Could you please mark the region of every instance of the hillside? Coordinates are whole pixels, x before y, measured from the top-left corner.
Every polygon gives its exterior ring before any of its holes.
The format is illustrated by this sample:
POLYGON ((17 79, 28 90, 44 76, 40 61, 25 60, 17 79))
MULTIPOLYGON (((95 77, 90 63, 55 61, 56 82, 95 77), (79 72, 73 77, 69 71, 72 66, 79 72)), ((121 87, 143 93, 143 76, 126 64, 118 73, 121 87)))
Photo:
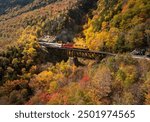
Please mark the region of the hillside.
MULTIPOLYGON (((150 46, 150 17, 149 13, 150 9, 150 2, 147 0, 101 0, 66 0, 48 1, 43 4, 39 0, 36 0, 25 3, 16 3, 8 8, 9 4, 8 4, 1 10, 6 12, 0 16, 0 45, 1 49, 0 56, 0 104, 25 104, 29 105, 40 104, 57 104, 70 105, 100 104, 107 105, 111 104, 118 105, 137 105, 150 104, 150 64, 149 60, 141 59, 135 59, 130 55, 130 51, 137 49, 142 49, 149 50, 150 46), (64 55, 56 57, 55 53, 49 53, 47 49, 41 47, 38 42, 38 38, 45 35, 58 36, 64 31, 68 33, 63 36, 69 36, 76 44, 80 43, 86 45, 91 50, 112 52, 118 54, 115 56, 105 57, 101 60, 90 60, 79 58, 78 59, 82 66, 74 64, 74 58, 68 58, 67 62, 64 55), (10 12, 14 10, 16 12, 10 12)), ((1 6, 5 2, 1 2, 1 6)))
POLYGON ((93 50, 93 49, 106 51, 121 52, 129 51, 133 50, 137 48, 145 48, 150 47, 150 38, 149 40, 150 34, 150 13, 149 15, 150 7, 150 2, 146 0, 117 0, 115 1, 111 0, 107 1, 105 0, 101 0, 98 2, 98 6, 97 9, 93 12, 93 16, 91 19, 89 16, 89 20, 88 23, 84 25, 83 35, 82 35, 81 39, 79 38, 78 40, 86 40, 86 42, 85 42, 90 49, 93 50))
POLYGON ((43 7, 53 2, 58 1, 56 0, 0 0, 0 15, 3 14, 9 14, 10 16, 14 16, 20 14, 30 11, 34 10, 35 9, 39 9, 37 8, 43 7))
POLYGON ((3 14, 8 12, 13 9, 16 9, 14 8, 18 9, 28 4, 34 0, 25 0, 27 1, 19 0, 14 0, 16 1, 12 0, 0 0, 0 14, 3 14))
MULTIPOLYGON (((43 2, 40 0, 25 0, 27 1, 21 0, 1 0, 0 3, 1 8, 0 10, 0 14, 3 14, 0 17, 1 32, 0 33, 0 44, 4 46, 10 43, 14 42, 20 35, 20 34, 24 28, 27 27, 26 23, 22 22, 20 22, 26 19, 27 18, 23 18, 24 15, 28 16, 28 12, 32 11, 52 2, 52 0, 48 1, 43 1, 43 2), (23 29, 21 29, 22 27, 23 29), (4 41, 6 42, 3 42, 4 41)), ((32 18, 31 19, 32 21, 32 18)))
MULTIPOLYGON (((72 1, 70 0, 57 0, 52 2, 51 0, 47 3, 49 5, 45 5, 41 4, 44 2, 36 1, 36 0, 32 2, 34 3, 29 4, 18 10, 13 11, 0 16, 0 27, 1 25, 0 32, 0 44, 3 46, 7 44, 15 42, 20 36, 23 31, 28 27, 35 27, 38 35, 36 36, 42 36, 45 34, 51 34, 51 35, 59 33, 63 28, 72 28, 72 27, 68 25, 72 24, 79 24, 78 19, 73 18, 73 14, 74 10, 78 9, 78 8, 80 5, 80 3, 83 3, 83 4, 87 2, 87 0, 83 1, 77 0, 72 1), (35 5, 38 6, 38 5, 42 7, 41 8, 37 7, 39 9, 32 9, 35 5), (64 27, 67 26, 69 27, 64 27)), ((80 16, 79 17, 85 12, 81 10, 82 11, 78 11, 80 14, 76 16, 80 16)), ((81 5, 82 8, 82 4, 81 5)))

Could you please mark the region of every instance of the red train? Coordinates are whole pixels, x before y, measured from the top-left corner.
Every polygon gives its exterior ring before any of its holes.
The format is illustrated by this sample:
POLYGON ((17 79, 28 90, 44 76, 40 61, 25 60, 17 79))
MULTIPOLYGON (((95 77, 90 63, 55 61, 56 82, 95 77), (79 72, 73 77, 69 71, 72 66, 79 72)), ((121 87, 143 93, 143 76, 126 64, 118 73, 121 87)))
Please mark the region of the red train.
POLYGON ((68 43, 66 44, 62 44, 62 48, 74 48, 78 49, 89 50, 87 47, 87 46, 79 44, 68 43))
POLYGON ((62 46, 60 47, 65 48, 74 48, 74 44, 72 43, 68 43, 66 44, 62 44, 62 46))

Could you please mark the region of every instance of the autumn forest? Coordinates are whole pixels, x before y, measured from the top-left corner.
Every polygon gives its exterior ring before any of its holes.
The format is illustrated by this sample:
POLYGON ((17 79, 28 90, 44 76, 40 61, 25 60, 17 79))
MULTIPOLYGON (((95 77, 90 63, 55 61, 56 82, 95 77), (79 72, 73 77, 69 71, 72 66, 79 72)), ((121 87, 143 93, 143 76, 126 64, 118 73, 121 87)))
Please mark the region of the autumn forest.
POLYGON ((150 59, 148 60, 150 56, 150 0, 0 0, 0 104, 3 105, 50 105, 150 105, 150 59), (83 45, 90 51, 101 51, 116 54, 115 56, 106 56, 101 59, 90 60, 85 58, 78 58, 80 64, 76 65, 72 57, 66 57, 63 55, 60 57, 56 56, 54 52, 50 53, 47 49, 42 47, 39 43, 39 38, 48 35, 54 37, 59 37, 59 41, 60 41, 83 45), (144 50, 144 54, 147 58, 133 58, 132 53, 130 53, 136 50, 144 50))

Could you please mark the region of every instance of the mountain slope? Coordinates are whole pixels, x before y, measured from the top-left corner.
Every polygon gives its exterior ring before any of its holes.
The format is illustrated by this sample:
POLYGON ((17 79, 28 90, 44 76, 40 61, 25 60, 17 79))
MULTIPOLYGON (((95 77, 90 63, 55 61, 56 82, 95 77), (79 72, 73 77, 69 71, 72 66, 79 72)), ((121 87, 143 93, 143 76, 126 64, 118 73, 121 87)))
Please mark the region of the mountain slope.
POLYGON ((91 19, 89 16, 89 20, 88 24, 85 24, 83 32, 83 37, 86 37, 82 40, 86 40, 86 43, 89 48, 93 50, 93 49, 107 51, 121 52, 128 51, 132 50, 136 48, 145 48, 150 47, 150 11, 150 1, 144 0, 108 0, 99 0, 98 5, 98 9, 93 12, 93 16, 91 19))
MULTIPOLYGON (((58 1, 56 0, 0 0, 0 15, 3 14, 7 14, 7 16, 8 16, 9 13, 9 16, 14 16, 18 14, 24 13, 28 11, 31 11, 38 8, 43 7, 53 2, 58 1)), ((7 18, 9 17, 7 17, 5 17, 7 18)))
MULTIPOLYGON (((0 39, 1 45, 3 45, 7 43, 13 42, 18 38, 19 38, 21 34, 26 27, 30 27, 35 26, 35 28, 40 29, 38 30, 43 32, 37 32, 42 34, 39 35, 39 36, 44 34, 41 33, 53 34, 56 33, 61 30, 67 21, 69 22, 69 16, 68 14, 70 10, 72 11, 76 9, 80 4, 81 3, 88 2, 85 0, 86 1, 74 0, 75 1, 67 0, 60 0, 58 1, 56 3, 56 1, 43 7, 27 12, 20 14, 16 13, 19 12, 13 13, 15 15, 10 15, 11 13, 5 14, 1 16, 0 17, 0 27, 1 25, 0 32, 0 39)), ((18 11, 20 12, 21 10, 18 11)), ((42 4, 41 2, 40 4, 42 4)), ((82 7, 82 4, 81 5, 82 7)))
POLYGON ((0 15, 10 11, 11 10, 16 8, 17 9, 18 9, 28 4, 34 0, 25 0, 27 1, 21 0, 0 0, 0 15))

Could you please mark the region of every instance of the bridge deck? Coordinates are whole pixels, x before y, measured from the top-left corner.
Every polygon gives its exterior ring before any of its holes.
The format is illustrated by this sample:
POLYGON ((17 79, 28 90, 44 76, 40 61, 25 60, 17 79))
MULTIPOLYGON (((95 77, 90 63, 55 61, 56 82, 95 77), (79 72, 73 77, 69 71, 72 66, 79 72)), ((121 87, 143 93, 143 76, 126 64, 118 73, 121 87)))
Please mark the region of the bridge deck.
POLYGON ((103 57, 108 55, 110 56, 114 56, 117 55, 112 53, 99 51, 100 52, 96 51, 91 51, 86 49, 72 48, 68 48, 56 47, 52 47, 48 45, 43 45, 46 47, 50 50, 55 52, 59 52, 58 53, 63 55, 63 54, 68 56, 69 57, 80 57, 90 59, 94 59, 103 57))
MULTIPOLYGON (((45 43, 41 43, 43 44, 39 44, 45 47, 49 50, 54 53, 62 56, 63 55, 70 57, 78 57, 90 59, 95 59, 93 60, 97 59, 101 59, 105 57, 106 56, 116 56, 116 54, 107 52, 99 51, 93 51, 85 49, 73 48, 69 48, 55 47, 55 46, 53 47, 45 43)), ((150 62, 150 58, 145 56, 132 55, 131 54, 132 58, 136 59, 140 59, 149 60, 150 62)))

